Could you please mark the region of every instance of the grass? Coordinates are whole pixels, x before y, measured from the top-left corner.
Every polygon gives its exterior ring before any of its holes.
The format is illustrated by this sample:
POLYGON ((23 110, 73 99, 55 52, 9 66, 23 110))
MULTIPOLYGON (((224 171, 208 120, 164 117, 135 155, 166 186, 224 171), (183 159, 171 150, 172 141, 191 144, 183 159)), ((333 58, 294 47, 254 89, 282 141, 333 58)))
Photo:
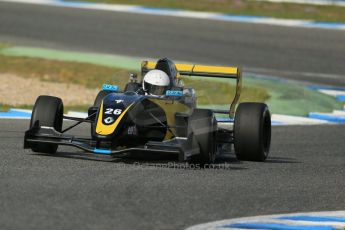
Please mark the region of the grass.
POLYGON ((11 107, 11 106, 3 104, 0 103, 0 112, 4 112, 8 111, 11 107))
MULTIPOLYGON (((220 81, 202 80, 193 80, 189 78, 184 78, 185 86, 189 87, 193 87, 196 91, 198 98, 198 105, 221 104, 228 104, 232 101, 235 92, 235 88, 234 81, 232 83, 225 83, 220 81)), ((241 91, 240 103, 241 102, 249 101, 254 102, 262 102, 266 101, 270 97, 268 93, 264 88, 252 86, 250 87, 244 86, 241 91)))
POLYGON ((310 90, 303 85, 299 84, 292 84, 286 81, 268 80, 263 81, 262 79, 248 77, 244 79, 244 85, 249 86, 262 87, 269 92, 270 98, 266 102, 269 106, 271 111, 277 114, 286 114, 291 115, 304 116, 309 114, 309 112, 322 112, 327 113, 331 112, 336 109, 342 109, 342 103, 338 101, 332 96, 326 95, 317 91, 310 90))
POLYGON ((260 1, 244 0, 187 0, 189 1, 181 0, 159 0, 161 1, 153 0, 83 0, 85 1, 103 3, 123 4, 140 5, 148 7, 184 9, 187 10, 204 11, 208 11, 240 15, 266 16, 270 17, 290 19, 303 19, 330 22, 345 22, 345 7, 335 6, 325 6, 305 4, 281 3, 276 3, 260 1))
POLYGON ((104 82, 115 84, 124 87, 128 79, 129 73, 127 70, 116 68, 107 67, 90 64, 76 62, 58 61, 37 58, 19 57, 13 57, 2 55, 0 55, 0 72, 5 73, 10 73, 29 78, 37 78, 43 81, 80 84, 90 88, 100 88, 104 82))
POLYGON ((7 43, 0 43, 0 51, 2 49, 11 47, 11 45, 7 43))
MULTIPOLYGON (((77 62, 57 61, 38 58, 16 57, 0 55, 0 73, 8 73, 13 74, 27 78, 37 78, 43 81, 79 84, 91 88, 100 88, 103 83, 109 83, 119 85, 122 90, 128 81, 129 71, 123 69, 83 63, 77 62)), ((205 80, 196 80, 185 78, 184 80, 186 87, 192 87, 196 90, 198 97, 198 104, 202 105, 213 104, 228 104, 231 102, 234 91, 234 85, 229 83, 205 80)), ((241 101, 266 101, 269 97, 268 93, 265 89, 258 87, 244 87, 241 99, 241 101)), ((75 105, 68 107, 71 109, 85 112, 86 106, 80 105, 75 105)), ((0 110, 8 109, 11 105, 1 105, 0 110)), ((23 108, 31 108, 31 105, 26 105, 19 107, 23 108)))
MULTIPOLYGON (((7 104, 1 104, 0 102, 0 112, 5 112, 12 108, 13 108, 15 107, 7 104)), ((23 109, 25 109, 32 110, 33 106, 34 105, 22 105, 18 108, 23 109)))
MULTIPOLYGON (((27 77, 35 77, 47 81, 73 82, 79 82, 93 89, 99 88, 103 82, 121 85, 126 83, 129 71, 139 71, 140 60, 135 58, 116 57, 83 53, 60 51, 31 48, 19 48, 13 47, 9 53, 7 49, 1 49, 0 43, 0 54, 7 56, 0 56, 2 68, 0 71, 11 71, 15 74, 20 71, 27 77), (86 62, 94 66, 92 68, 101 67, 102 69, 96 69, 97 73, 95 77, 90 77, 90 73, 95 71, 89 71, 90 66, 86 62), (44 63, 50 63, 43 59, 54 60, 47 66, 55 65, 53 69, 46 67, 44 63), (73 67, 73 65, 85 64, 85 68, 73 67), (104 70, 103 66, 109 67, 106 75, 102 74, 104 70), (20 58, 21 55, 31 57, 30 60, 20 58), (67 69, 65 63, 72 65, 72 70, 67 69), (122 70, 123 72, 122 81, 118 82, 122 70), (61 77, 61 72, 71 77, 61 77), (51 73, 54 68, 60 71, 51 73), (11 57, 19 57, 16 59, 8 59, 11 57), (56 60, 66 61, 57 63, 56 60), (25 75, 25 73, 31 73, 31 75, 25 75), (37 67, 40 71, 35 70, 37 67)), ((295 115, 302 116, 306 115, 310 112, 330 112, 335 109, 343 109, 343 104, 332 97, 307 89, 303 86, 289 81, 279 80, 262 79, 251 75, 243 75, 243 87, 240 101, 265 101, 269 106, 272 113, 295 115)), ((227 109, 232 98, 235 82, 231 80, 215 78, 193 78, 185 77, 184 80, 187 86, 191 86, 197 89, 198 101, 200 107, 223 109, 227 109)), ((85 111, 89 105, 72 105, 72 110, 85 111)), ((86 100, 88 104, 92 104, 93 99, 91 95, 91 99, 86 100)), ((12 105, 2 106, 4 111, 12 105)), ((66 102, 65 105, 70 106, 66 102)))

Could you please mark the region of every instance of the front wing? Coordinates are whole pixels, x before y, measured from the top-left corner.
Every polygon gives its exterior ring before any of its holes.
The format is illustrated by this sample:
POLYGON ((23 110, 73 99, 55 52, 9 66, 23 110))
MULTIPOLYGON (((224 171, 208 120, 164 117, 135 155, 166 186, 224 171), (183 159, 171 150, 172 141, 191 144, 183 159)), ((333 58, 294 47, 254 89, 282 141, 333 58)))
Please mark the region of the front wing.
POLYGON ((147 152, 151 153, 164 154, 173 154, 178 155, 179 161, 185 161, 189 160, 192 155, 198 154, 200 150, 198 146, 195 142, 192 137, 188 138, 178 137, 168 140, 160 142, 155 141, 151 141, 147 142, 144 146, 139 146, 127 148, 118 149, 106 148, 102 146, 100 142, 92 139, 82 138, 78 138, 74 136, 61 133, 57 131, 52 127, 48 127, 35 125, 32 128, 25 132, 24 143, 24 148, 30 148, 37 144, 41 143, 62 145, 75 147, 91 153, 97 154, 110 155, 118 157, 122 157, 126 156, 130 153, 140 152, 141 153, 147 152))

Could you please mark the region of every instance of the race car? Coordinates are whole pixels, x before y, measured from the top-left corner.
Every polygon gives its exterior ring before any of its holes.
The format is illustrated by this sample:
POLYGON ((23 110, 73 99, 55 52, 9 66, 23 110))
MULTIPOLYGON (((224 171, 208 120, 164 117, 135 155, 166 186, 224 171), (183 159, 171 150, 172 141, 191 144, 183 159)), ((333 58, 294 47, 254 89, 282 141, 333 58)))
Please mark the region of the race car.
POLYGON ((84 118, 72 117, 64 115, 63 103, 61 99, 56 97, 43 95, 38 97, 33 108, 29 130, 25 131, 24 148, 28 148, 35 152, 54 154, 59 145, 73 146, 91 153, 110 155, 116 157, 124 157, 136 152, 142 153, 175 154, 179 161, 187 161, 192 163, 205 164, 213 163, 217 157, 226 152, 234 152, 238 160, 264 161, 269 154, 271 135, 271 121, 269 109, 266 104, 248 102, 237 105, 240 96, 242 76, 240 68, 234 67, 185 64, 176 64, 168 58, 161 58, 157 62, 149 61, 143 61, 141 67, 141 80, 135 75, 131 75, 130 80, 122 91, 115 85, 104 84, 102 89, 98 94, 93 105, 88 110, 88 116, 84 118), (197 93, 193 88, 184 87, 181 81, 181 77, 201 78, 206 77, 232 79, 236 79, 236 91, 228 110, 211 109, 197 108, 197 93), (69 130, 80 124, 87 122, 91 125, 89 138, 83 138, 67 134, 69 130), (217 121, 216 114, 225 114, 229 117, 225 122, 232 123, 225 128, 221 126, 222 121, 217 121), (63 129, 63 119, 77 121, 72 125, 63 129))

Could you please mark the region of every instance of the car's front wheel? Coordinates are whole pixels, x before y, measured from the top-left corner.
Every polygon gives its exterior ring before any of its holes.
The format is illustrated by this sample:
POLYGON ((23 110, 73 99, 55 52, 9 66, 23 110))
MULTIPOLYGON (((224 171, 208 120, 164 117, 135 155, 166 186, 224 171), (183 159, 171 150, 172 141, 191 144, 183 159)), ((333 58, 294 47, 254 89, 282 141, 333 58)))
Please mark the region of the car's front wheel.
MULTIPOLYGON (((30 124, 30 129, 35 125, 43 126, 50 127, 54 128, 56 131, 61 132, 62 128, 63 118, 63 103, 61 99, 57 97, 49 96, 42 96, 38 97, 33 108, 30 124)), ((54 144, 42 143, 36 143, 31 145, 31 149, 35 152, 50 153, 55 153, 59 145, 54 144)))

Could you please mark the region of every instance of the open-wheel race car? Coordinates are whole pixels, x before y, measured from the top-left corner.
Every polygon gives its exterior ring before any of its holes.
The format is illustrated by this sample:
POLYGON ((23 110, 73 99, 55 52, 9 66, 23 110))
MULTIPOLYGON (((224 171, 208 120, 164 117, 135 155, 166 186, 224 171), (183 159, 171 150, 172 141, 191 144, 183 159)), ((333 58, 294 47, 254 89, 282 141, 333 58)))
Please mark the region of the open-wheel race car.
POLYGON ((267 157, 269 152, 271 135, 271 122, 269 109, 266 104, 249 102, 237 104, 240 96, 241 86, 241 70, 236 67, 210 66, 186 64, 175 64, 166 57, 155 62, 149 61, 143 61, 141 66, 142 78, 139 83, 135 75, 131 75, 131 80, 121 92, 117 86, 104 84, 102 91, 98 93, 93 105, 88 110, 88 116, 84 118, 72 117, 64 115, 62 99, 51 96, 38 96, 32 112, 29 130, 25 131, 24 148, 29 148, 35 152, 54 154, 59 145, 73 146, 88 152, 122 157, 134 152, 139 152, 143 154, 147 152, 161 154, 176 154, 179 160, 202 164, 213 163, 216 157, 226 150, 234 150, 236 156, 239 160, 264 161, 267 157), (194 89, 184 87, 180 80, 181 76, 223 78, 236 79, 236 92, 228 110, 208 109, 197 108, 197 97, 194 89), (90 138, 81 138, 65 133, 74 127, 84 122, 91 123, 91 133, 90 138), (222 128, 217 121, 215 114, 226 114, 230 117, 227 122, 233 123, 232 128, 222 128), (64 119, 76 121, 76 123, 64 129, 62 125, 64 119))

